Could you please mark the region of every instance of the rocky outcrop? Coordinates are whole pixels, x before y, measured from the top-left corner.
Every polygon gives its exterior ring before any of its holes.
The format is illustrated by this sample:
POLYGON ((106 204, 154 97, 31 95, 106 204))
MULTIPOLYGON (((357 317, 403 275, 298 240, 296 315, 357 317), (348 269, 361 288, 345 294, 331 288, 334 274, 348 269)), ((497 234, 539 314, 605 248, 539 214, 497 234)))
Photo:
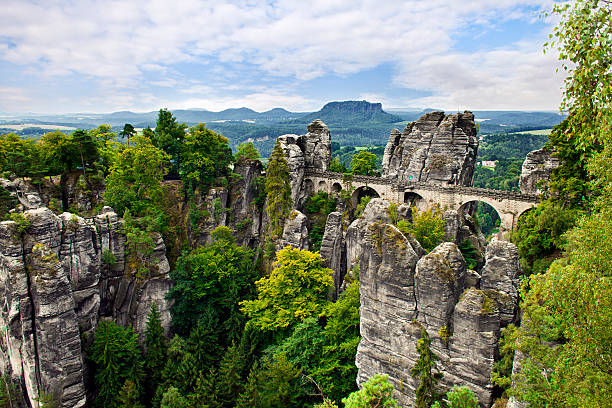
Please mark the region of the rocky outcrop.
POLYGON ((165 296, 172 284, 168 276, 170 268, 165 255, 165 247, 160 235, 154 236, 155 249, 144 261, 150 266, 148 276, 137 276, 130 273, 124 256, 126 239, 122 221, 111 208, 105 207, 102 213, 90 220, 66 212, 58 216, 45 206, 24 212, 30 225, 21 232, 14 221, 0 222, 0 372, 9 375, 14 381, 23 385, 25 396, 31 406, 38 407, 37 398, 43 393, 48 394, 64 407, 78 407, 86 404, 84 377, 88 374, 82 358, 83 340, 92 338, 91 334, 101 316, 111 316, 120 324, 133 326, 139 334, 144 333, 148 313, 152 304, 156 303, 161 313, 162 323, 167 330, 170 323, 169 304, 165 296))
POLYGON ((38 407, 37 398, 43 393, 50 395, 65 407, 85 406, 85 389, 83 381, 83 364, 78 319, 71 284, 58 257, 61 239, 61 220, 45 207, 24 213, 32 224, 22 235, 14 222, 2 222, 0 229, 0 287, 3 292, 0 317, 1 336, 0 367, 2 372, 9 375, 18 382, 24 384, 26 398, 31 406, 38 407))
POLYGON ((518 289, 520 285, 520 279, 522 276, 522 270, 520 265, 518 249, 515 245, 509 242, 496 239, 493 239, 486 248, 486 262, 481 272, 480 288, 490 297, 495 300, 499 309, 501 322, 504 326, 515 321, 518 305, 518 289))
POLYGON ((292 134, 279 136, 277 140, 284 152, 289 166, 290 172, 291 197, 293 202, 293 208, 302 209, 305 201, 308 196, 312 194, 312 186, 303 185, 305 167, 320 171, 328 171, 331 160, 331 142, 329 129, 323 122, 317 119, 308 125, 308 133, 304 135, 296 135, 292 134))
POLYGON ((484 292, 474 288, 470 288, 465 290, 455 308, 453 315, 451 336, 448 342, 448 348, 440 351, 444 368, 443 385, 449 388, 455 384, 467 385, 478 397, 481 404, 485 406, 491 406, 493 386, 490 381, 491 373, 497 349, 500 325, 499 312, 494 301, 487 296, 484 292))
POLYGON ((438 357, 438 367, 444 376, 440 384, 443 391, 457 384, 465 385, 476 392, 482 405, 489 406, 493 397, 493 386, 490 382, 490 375, 496 356, 500 329, 510 321, 517 304, 513 291, 520 275, 516 247, 510 243, 494 240, 487 249, 486 263, 482 270, 482 279, 478 272, 467 270, 465 261, 457 245, 451 242, 442 243, 428 254, 413 243, 414 239, 402 233, 390 223, 388 205, 384 200, 374 198, 366 208, 362 217, 351 224, 346 233, 347 270, 359 263, 360 276, 361 314, 360 330, 362 338, 357 351, 358 383, 362 383, 375 374, 382 373, 388 374, 400 406, 414 406, 414 390, 418 385, 410 373, 418 358, 416 344, 424 327, 431 339, 431 348, 438 357))
POLYGON ((331 160, 331 138, 329 128, 319 118, 307 126, 308 133, 304 137, 304 152, 305 164, 307 167, 314 168, 321 171, 328 171, 331 160))
POLYGON ((326 221, 325 228, 321 243, 320 252, 321 256, 324 260, 324 266, 334 270, 333 279, 333 288, 330 289, 330 299, 335 300, 339 294, 346 272, 346 254, 344 237, 342 225, 342 213, 338 211, 329 214, 326 221))
POLYGON ((211 232, 216 228, 220 226, 227 226, 228 222, 228 202, 229 194, 226 188, 218 187, 220 188, 211 188, 206 195, 202 196, 199 201, 195 205, 197 209, 197 214, 190 215, 194 218, 195 222, 190 223, 190 228, 191 246, 196 247, 206 245, 211 239, 211 232))
POLYGON ((448 184, 470 186, 472 181, 478 143, 474 121, 474 115, 470 112, 445 115, 444 112, 436 111, 424 115, 415 122, 409 123, 401 133, 396 128, 392 131, 385 149, 382 165, 383 177, 396 179, 401 182, 425 182, 444 185, 448 184))
POLYGON ((76 312, 77 307, 69 278, 65 273, 55 251, 43 245, 37 244, 27 258, 27 262, 30 273, 30 296, 33 308, 36 355, 34 360, 37 367, 37 380, 39 384, 39 392, 50 395, 64 407, 80 407, 85 405, 84 365, 81 350, 79 319, 76 312))
POLYGON ((519 182, 520 191, 524 194, 541 194, 545 186, 549 181, 553 170, 560 165, 559 159, 553 155, 553 151, 545 149, 540 149, 528 153, 524 162, 523 162, 521 174, 519 182))
POLYGON ((60 217, 62 224, 61 245, 59 253, 64 273, 71 285, 79 326, 83 332, 91 332, 97 323, 100 304, 99 282, 101 275, 101 254, 97 234, 92 222, 87 222, 81 217, 68 213, 62 213, 60 217))
POLYGON ((228 207, 230 212, 229 216, 230 226, 234 229, 237 239, 237 243, 247 247, 255 248, 260 244, 264 231, 263 213, 265 189, 265 175, 262 163, 258 160, 239 159, 235 165, 233 171, 240 177, 230 186, 229 203, 228 207))
POLYGON ((416 267, 415 277, 416 285, 416 298, 418 303, 419 321, 423 322, 427 327, 437 328, 450 327, 450 320, 455 306, 464 288, 466 269, 466 263, 457 246, 453 243, 445 242, 437 247, 431 252, 420 259, 416 267))
POLYGON ((288 218, 285 222, 282 235, 279 244, 279 249, 289 246, 305 250, 309 250, 309 238, 307 224, 308 221, 306 216, 298 210, 293 210, 288 218))

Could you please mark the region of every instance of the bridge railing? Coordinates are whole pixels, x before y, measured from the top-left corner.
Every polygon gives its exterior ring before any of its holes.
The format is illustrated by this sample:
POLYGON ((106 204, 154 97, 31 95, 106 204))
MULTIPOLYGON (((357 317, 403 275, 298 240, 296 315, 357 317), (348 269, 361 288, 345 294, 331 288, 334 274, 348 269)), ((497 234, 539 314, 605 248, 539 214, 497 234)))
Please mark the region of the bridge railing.
MULTIPOLYGON (((356 175, 352 175, 352 182, 359 182, 367 184, 389 185, 397 192, 419 189, 449 193, 458 193, 470 195, 482 196, 499 200, 505 199, 509 199, 526 202, 538 203, 540 200, 540 195, 526 194, 514 191, 498 190, 456 185, 441 185, 422 182, 399 182, 395 180, 383 177, 356 175)), ((305 176, 324 178, 329 180, 342 181, 346 174, 327 171, 322 171, 310 168, 305 168, 305 176)))

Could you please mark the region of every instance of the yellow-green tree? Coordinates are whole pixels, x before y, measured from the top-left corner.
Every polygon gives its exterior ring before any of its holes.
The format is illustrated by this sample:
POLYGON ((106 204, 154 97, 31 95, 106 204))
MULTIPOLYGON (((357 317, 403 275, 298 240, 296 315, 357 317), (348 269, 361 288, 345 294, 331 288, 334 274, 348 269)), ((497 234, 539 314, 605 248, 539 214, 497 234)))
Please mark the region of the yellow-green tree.
POLYGON ((328 288, 332 283, 332 270, 323 266, 323 260, 319 254, 308 251, 290 247, 286 247, 277 253, 277 261, 272 272, 269 277, 264 277, 256 282, 258 295, 257 299, 242 302, 242 310, 250 319, 249 323, 265 331, 283 331, 311 316, 317 317, 322 313, 327 301, 328 288))

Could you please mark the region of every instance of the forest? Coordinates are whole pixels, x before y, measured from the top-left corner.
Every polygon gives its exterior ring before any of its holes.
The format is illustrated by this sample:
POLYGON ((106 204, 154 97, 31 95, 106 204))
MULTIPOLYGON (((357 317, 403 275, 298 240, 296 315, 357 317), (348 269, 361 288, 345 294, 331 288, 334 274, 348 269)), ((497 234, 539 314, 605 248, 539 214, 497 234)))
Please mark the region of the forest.
MULTIPOLYGON (((284 222, 292 216, 289 166, 279 145, 270 142, 265 179, 258 180, 257 203, 271 220, 259 248, 238 245, 233 230, 224 226, 215 228, 207 245, 194 245, 178 227, 169 181, 181 181, 178 198, 189 211, 190 228, 198 228, 201 219, 224 209, 215 207, 209 215, 197 208, 198 198, 216 186, 226 186, 239 178, 233 171, 237 163, 261 161, 260 153, 250 141, 238 145, 233 152, 229 139, 202 123, 190 127, 166 109, 159 110, 155 126, 138 132, 128 123, 118 133, 108 124, 67 134, 56 130, 35 140, 12 133, 0 134, 0 169, 4 178, 26 177, 41 187, 57 182, 59 193, 48 205, 53 210, 92 215, 108 205, 124 218, 127 263, 133 276, 145 279, 153 268, 148 259, 154 248, 153 234, 160 233, 166 243, 174 286, 170 291, 173 337, 165 338, 158 309, 151 307, 142 345, 133 329, 102 318, 92 338, 82 340, 91 374, 93 405, 101 407, 237 407, 396 407, 391 386, 384 375, 373 376, 358 390, 355 357, 360 338, 359 270, 353 270, 339 298, 330 299, 331 270, 325 267, 319 252, 277 246, 284 222), (78 173, 79 187, 93 202, 89 211, 68 206, 69 175, 78 173)), ((567 75, 562 110, 569 113, 547 138, 541 135, 505 133, 487 135, 479 148, 479 159, 497 161, 494 170, 477 165, 474 186, 514 191, 525 154, 544 145, 554 151, 561 164, 555 171, 536 208, 528 212, 510 238, 518 248, 525 276, 521 288, 521 322, 503 329, 500 353, 492 378, 498 388, 499 408, 512 396, 532 407, 609 407, 612 390, 612 234, 612 32, 612 5, 606 1, 582 1, 554 6, 552 12, 561 19, 546 47, 559 49, 567 75), (513 357, 519 352, 524 356, 520 372, 512 374, 513 357)), ((475 394, 460 383, 444 394, 438 387, 440 377, 426 332, 417 343, 419 358, 411 374, 419 382, 415 395, 416 407, 477 407, 475 394)), ((334 144, 331 170, 348 174, 378 175, 383 147, 354 148, 367 145, 365 136, 352 144, 334 144)), ((435 209, 422 213, 414 212, 412 225, 396 219, 397 229, 414 236, 428 252, 443 240, 444 221, 435 209)), ((307 198, 304 210, 314 219, 310 239, 317 250, 327 215, 343 205, 346 195, 336 198, 320 193, 307 198)), ((11 212, 17 201, 0 186, 0 218, 15 221, 21 232, 28 227, 29 220, 18 212, 11 212)), ((0 407, 12 407, 18 400, 18 385, 5 375, 0 381, 0 407)), ((52 394, 39 396, 42 407, 57 406, 52 394)), ((359 216, 368 199, 345 215, 351 221, 359 216)), ((492 223, 483 209, 479 215, 483 230, 492 223)), ((112 253, 103 253, 104 263, 116 263, 112 253)), ((347 126, 346 135, 355 133, 347 126)))

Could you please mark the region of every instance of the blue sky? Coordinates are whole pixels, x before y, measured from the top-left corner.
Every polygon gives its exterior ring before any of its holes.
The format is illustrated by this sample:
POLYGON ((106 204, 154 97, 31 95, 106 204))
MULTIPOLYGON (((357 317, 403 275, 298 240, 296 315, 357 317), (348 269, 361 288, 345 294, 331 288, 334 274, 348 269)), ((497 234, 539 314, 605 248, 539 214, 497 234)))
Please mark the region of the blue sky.
POLYGON ((296 111, 312 111, 333 100, 365 100, 382 103, 385 109, 434 107, 444 109, 555 110, 559 106, 563 79, 555 51, 543 52, 543 45, 556 22, 538 17, 541 11, 551 8, 552 0, 480 0, 468 1, 436 0, 420 1, 404 0, 214 1, 186 0, 41 1, 3 0, 0 17, 0 112, 34 112, 43 113, 135 111, 188 108, 216 110, 245 106, 259 111, 280 107, 296 111))

